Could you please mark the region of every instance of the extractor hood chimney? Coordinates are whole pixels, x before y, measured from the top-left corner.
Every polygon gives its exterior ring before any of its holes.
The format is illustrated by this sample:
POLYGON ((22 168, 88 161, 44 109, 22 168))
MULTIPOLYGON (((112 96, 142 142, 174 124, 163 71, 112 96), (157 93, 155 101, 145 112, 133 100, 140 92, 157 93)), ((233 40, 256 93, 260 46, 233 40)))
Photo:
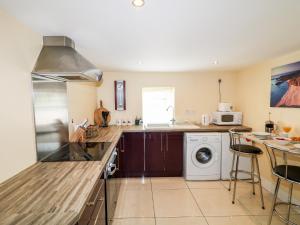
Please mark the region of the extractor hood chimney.
POLYGON ((43 46, 34 68, 32 72, 32 76, 34 81, 52 80, 59 81, 92 81, 96 82, 101 80, 102 72, 87 60, 75 50, 75 45, 73 40, 65 36, 43 36, 43 46))

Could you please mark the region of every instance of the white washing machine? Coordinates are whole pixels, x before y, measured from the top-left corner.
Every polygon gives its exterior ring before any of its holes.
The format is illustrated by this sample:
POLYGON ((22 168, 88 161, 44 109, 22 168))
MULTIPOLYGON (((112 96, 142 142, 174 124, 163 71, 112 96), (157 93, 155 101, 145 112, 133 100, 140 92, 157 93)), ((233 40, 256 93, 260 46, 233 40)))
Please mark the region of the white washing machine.
POLYGON ((221 161, 222 141, 220 133, 185 133, 184 152, 184 175, 186 180, 219 180, 221 176, 220 169, 221 171, 221 161))

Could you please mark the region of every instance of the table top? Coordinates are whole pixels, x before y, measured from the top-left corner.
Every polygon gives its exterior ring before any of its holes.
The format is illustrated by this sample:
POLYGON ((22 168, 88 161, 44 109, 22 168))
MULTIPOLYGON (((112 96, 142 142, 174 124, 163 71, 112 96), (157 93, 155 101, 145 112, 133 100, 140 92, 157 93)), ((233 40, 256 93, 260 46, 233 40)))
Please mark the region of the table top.
POLYGON ((275 139, 274 141, 272 137, 270 137, 267 139, 263 139, 259 138, 251 133, 242 133, 242 137, 252 141, 256 143, 265 144, 271 147, 273 147, 281 151, 283 151, 287 153, 298 155, 300 156, 300 149, 295 147, 293 142, 290 143, 286 145, 283 145, 279 144, 275 139))

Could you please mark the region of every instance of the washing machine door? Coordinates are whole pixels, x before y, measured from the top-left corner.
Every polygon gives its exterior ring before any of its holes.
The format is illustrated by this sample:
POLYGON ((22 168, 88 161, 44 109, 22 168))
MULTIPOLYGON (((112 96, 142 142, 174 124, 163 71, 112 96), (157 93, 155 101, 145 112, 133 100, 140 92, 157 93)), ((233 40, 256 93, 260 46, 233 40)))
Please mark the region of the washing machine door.
POLYGON ((208 145, 202 145, 197 148, 195 148, 191 155, 193 164, 197 167, 202 168, 210 167, 218 158, 218 156, 215 150, 212 146, 208 145))

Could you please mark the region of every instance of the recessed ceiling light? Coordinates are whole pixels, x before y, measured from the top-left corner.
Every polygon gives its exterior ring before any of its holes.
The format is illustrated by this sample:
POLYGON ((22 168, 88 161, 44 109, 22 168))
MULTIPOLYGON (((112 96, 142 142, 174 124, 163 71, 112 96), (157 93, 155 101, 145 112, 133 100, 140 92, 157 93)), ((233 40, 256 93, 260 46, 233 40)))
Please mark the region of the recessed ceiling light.
POLYGON ((137 62, 139 63, 137 64, 142 65, 142 61, 141 60, 137 62))
POLYGON ((134 7, 141 7, 145 4, 144 0, 133 0, 132 3, 134 7))

